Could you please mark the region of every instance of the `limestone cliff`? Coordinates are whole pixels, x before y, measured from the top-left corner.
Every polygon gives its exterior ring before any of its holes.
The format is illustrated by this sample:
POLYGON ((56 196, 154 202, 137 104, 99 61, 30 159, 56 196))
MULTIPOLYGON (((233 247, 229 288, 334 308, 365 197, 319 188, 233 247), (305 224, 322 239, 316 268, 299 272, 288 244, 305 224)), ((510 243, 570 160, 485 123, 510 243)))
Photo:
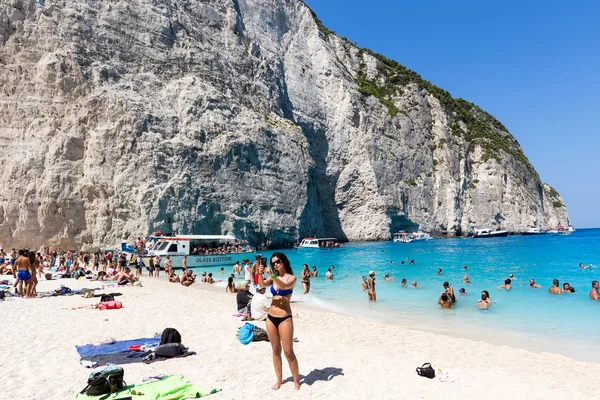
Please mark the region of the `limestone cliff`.
POLYGON ((499 227, 515 231, 535 226, 545 228, 569 222, 566 207, 557 192, 542 183, 515 140, 498 121, 470 103, 455 99, 395 62, 356 46, 328 31, 305 4, 298 0, 30 0, 0 0, 0 178, 4 185, 0 200, 0 242, 4 247, 32 245, 107 247, 158 228, 188 233, 234 233, 259 244, 284 244, 311 233, 353 240, 388 239, 392 231, 413 223, 432 233, 465 234, 475 227, 499 227))

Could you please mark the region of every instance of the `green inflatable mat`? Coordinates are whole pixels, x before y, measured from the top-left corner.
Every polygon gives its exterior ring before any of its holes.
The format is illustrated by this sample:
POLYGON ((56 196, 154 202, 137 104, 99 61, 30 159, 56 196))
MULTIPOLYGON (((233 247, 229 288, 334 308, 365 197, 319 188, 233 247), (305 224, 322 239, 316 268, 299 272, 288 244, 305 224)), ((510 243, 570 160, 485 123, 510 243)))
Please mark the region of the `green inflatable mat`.
POLYGON ((125 390, 110 394, 107 398, 106 395, 94 396, 78 393, 76 397, 77 400, 97 400, 101 398, 108 400, 128 399, 135 400, 164 400, 177 400, 199 398, 217 392, 216 388, 210 391, 196 387, 181 375, 166 376, 160 380, 155 380, 133 385, 128 385, 125 390))

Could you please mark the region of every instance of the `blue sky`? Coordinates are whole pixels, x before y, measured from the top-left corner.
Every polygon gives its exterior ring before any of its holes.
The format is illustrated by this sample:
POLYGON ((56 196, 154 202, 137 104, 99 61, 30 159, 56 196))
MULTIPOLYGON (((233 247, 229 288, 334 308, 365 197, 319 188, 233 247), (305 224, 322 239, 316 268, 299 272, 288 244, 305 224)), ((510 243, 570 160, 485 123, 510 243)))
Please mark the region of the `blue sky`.
POLYGON ((455 97, 462 97, 480 106, 501 121, 519 142, 544 182, 550 184, 563 196, 575 228, 600 227, 600 146, 600 34, 600 2, 585 1, 441 0, 394 1, 388 0, 306 0, 308 4, 328 28, 356 43, 395 60, 420 74, 424 78, 447 90, 455 97))

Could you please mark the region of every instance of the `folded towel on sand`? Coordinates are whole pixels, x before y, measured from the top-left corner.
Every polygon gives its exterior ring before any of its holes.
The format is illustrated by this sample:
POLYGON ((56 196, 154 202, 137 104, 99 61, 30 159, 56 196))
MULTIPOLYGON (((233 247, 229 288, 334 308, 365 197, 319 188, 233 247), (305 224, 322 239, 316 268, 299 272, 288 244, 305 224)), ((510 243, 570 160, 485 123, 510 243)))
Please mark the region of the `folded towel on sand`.
POLYGON ((123 352, 127 352, 130 346, 140 344, 148 347, 157 346, 160 342, 160 335, 149 338, 143 338, 127 340, 117 341, 113 343, 100 346, 95 346, 91 344, 88 344, 80 346, 76 346, 77 351, 81 357, 103 354, 111 354, 123 352))
MULTIPOLYGON (((209 394, 217 392, 217 389, 207 390, 195 386, 181 375, 166 376, 160 380, 155 380, 133 385, 128 385, 124 390, 108 395, 105 400, 131 398, 138 400, 151 400, 163 399, 178 400, 188 398, 196 398, 203 397, 209 394)), ((97 400, 100 396, 90 396, 79 393, 75 396, 77 400, 97 400)))

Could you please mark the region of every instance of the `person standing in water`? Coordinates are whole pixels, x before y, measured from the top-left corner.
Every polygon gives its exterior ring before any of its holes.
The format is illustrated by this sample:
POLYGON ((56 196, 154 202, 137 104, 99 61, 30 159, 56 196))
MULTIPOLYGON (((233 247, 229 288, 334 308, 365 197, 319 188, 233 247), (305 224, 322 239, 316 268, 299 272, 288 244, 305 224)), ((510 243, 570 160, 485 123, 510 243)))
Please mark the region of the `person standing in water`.
POLYGON ((268 310, 266 326, 272 349, 272 353, 273 363, 277 379, 276 383, 272 387, 273 390, 278 390, 281 386, 283 381, 282 374, 282 359, 281 355, 282 349, 288 362, 296 390, 300 390, 299 371, 298 362, 293 349, 294 327, 290 302, 295 284, 297 279, 294 275, 288 258, 282 252, 275 252, 271 257, 271 266, 273 269, 273 273, 270 278, 264 279, 263 275, 265 268, 261 265, 259 268, 258 278, 260 287, 271 286, 270 291, 273 296, 271 305, 268 310))
POLYGON ((443 285, 445 292, 446 293, 447 293, 452 303, 456 303, 456 297, 452 287, 451 289, 449 282, 444 282, 443 285))
POLYGON ((599 282, 594 280, 593 282, 592 280, 592 288, 590 291, 589 295, 591 300, 600 300, 600 294, 598 290, 599 286, 600 288, 599 282))
POLYGON ((370 301, 376 302, 375 278, 375 273, 373 270, 369 271, 368 286, 368 296, 370 301))
POLYGON ((554 279, 553 282, 553 286, 549 288, 549 293, 554 294, 562 294, 562 290, 559 286, 559 281, 558 279, 554 279))
POLYGON ((303 294, 308 294, 310 290, 310 283, 311 273, 308 264, 303 264, 303 269, 301 274, 302 280, 302 285, 304 290, 303 294))

